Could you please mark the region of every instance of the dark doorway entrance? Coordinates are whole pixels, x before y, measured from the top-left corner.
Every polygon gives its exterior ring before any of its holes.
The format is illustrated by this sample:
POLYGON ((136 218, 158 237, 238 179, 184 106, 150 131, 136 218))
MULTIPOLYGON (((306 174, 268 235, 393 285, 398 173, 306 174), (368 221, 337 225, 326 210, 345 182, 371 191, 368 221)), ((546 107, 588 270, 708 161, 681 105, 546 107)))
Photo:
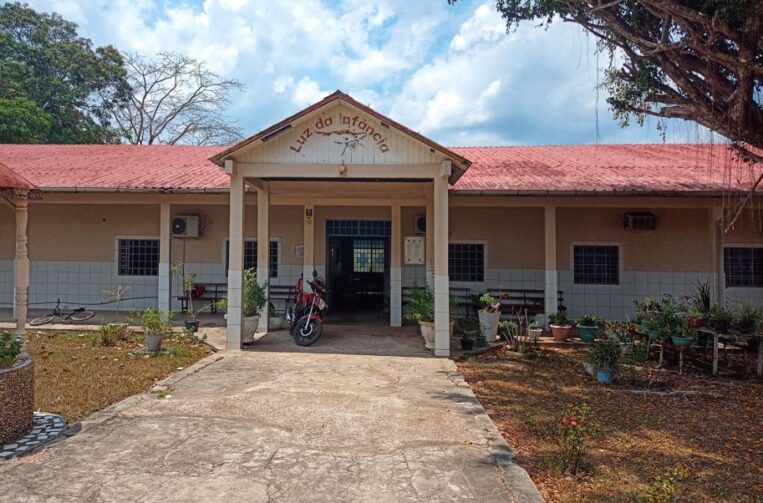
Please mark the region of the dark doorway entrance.
POLYGON ((366 319, 382 316, 387 310, 387 301, 389 289, 389 221, 366 221, 328 220, 327 225, 327 277, 331 310, 332 314, 351 319, 366 319))

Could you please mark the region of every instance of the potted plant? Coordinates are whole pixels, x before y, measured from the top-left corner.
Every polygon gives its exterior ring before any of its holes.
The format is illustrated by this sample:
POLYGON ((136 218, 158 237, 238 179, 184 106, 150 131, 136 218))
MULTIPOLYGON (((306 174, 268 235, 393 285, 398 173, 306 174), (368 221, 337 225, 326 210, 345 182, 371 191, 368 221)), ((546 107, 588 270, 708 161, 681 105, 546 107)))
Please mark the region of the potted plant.
POLYGON ((185 328, 194 333, 198 331, 199 325, 198 315, 207 308, 212 306, 209 304, 196 311, 194 303, 194 296, 198 295, 197 286, 195 283, 196 273, 185 274, 185 265, 181 262, 174 262, 171 267, 171 272, 181 278, 184 298, 188 301, 185 313, 186 317, 184 321, 185 328))
POLYGON ((500 320, 500 301, 487 292, 477 297, 476 301, 482 334, 486 341, 491 340, 493 341, 497 339, 498 327, 500 320))
MULTIPOLYGON (((420 332, 424 340, 426 349, 434 349, 434 339, 435 335, 434 326, 434 293, 428 286, 423 288, 414 288, 411 293, 409 301, 404 310, 404 318, 407 320, 414 320, 418 322, 420 327, 420 332)), ((451 296, 450 301, 451 309, 455 307, 457 303, 455 297, 451 296)), ((451 319, 449 323, 450 336, 453 330, 454 323, 451 319)))
POLYGON ((621 357, 620 344, 612 340, 602 340, 595 342, 589 351, 586 360, 595 371, 597 381, 609 385, 613 383, 615 373, 621 357))
POLYGON ((561 342, 566 341, 569 337, 572 326, 563 312, 556 313, 549 314, 549 323, 554 340, 561 342))
POLYGON ((671 341, 674 346, 690 346, 694 342, 693 327, 690 326, 687 318, 687 321, 684 325, 684 330, 680 333, 676 335, 671 335, 671 341))
POLYGON ((687 323, 690 328, 698 328, 702 325, 703 319, 703 314, 696 310, 692 309, 686 313, 686 317, 687 323))
POLYGON ((275 306, 271 303, 269 303, 269 309, 268 307, 269 315, 269 328, 272 330, 280 330, 283 326, 284 322, 284 318, 276 314, 275 306))
MULTIPOLYGON (((244 344, 253 342, 255 334, 258 328, 260 316, 260 311, 265 305, 267 301, 265 286, 257 282, 255 269, 248 269, 243 272, 243 279, 242 302, 243 306, 242 313, 243 317, 242 322, 241 343, 244 344)), ((227 311, 228 307, 228 297, 226 295, 215 303, 216 309, 220 311, 227 311)))
POLYGON ((528 337, 532 340, 533 343, 537 343, 537 342, 543 331, 542 325, 536 320, 533 320, 528 323, 527 328, 528 337))
POLYGON ((757 325, 761 318, 761 313, 760 308, 748 303, 742 303, 733 311, 732 320, 737 330, 740 334, 747 335, 754 333, 756 329, 757 325))
POLYGON ((578 319, 576 323, 581 341, 586 342, 594 342, 598 330, 598 326, 599 320, 595 315, 585 314, 578 319))
POLYGON ((155 353, 161 351, 161 347, 164 337, 172 332, 172 322, 173 313, 161 311, 153 308, 149 308, 137 314, 137 320, 143 330, 147 352, 155 353))
POLYGON ((709 324, 716 332, 723 333, 727 332, 732 320, 732 314, 728 308, 721 304, 716 304, 711 309, 709 315, 709 324))
POLYGON ((471 329, 466 329, 462 331, 461 344, 462 350, 466 351, 470 351, 474 349, 474 343, 479 331, 471 329))

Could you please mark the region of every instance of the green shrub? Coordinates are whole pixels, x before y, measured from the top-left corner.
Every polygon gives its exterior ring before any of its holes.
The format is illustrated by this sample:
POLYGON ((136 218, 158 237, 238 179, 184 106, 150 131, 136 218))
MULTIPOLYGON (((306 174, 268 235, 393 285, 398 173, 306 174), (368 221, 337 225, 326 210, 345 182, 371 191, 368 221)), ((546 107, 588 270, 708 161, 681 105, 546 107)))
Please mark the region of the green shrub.
POLYGON ((9 330, 2 330, 0 333, 0 368, 6 368, 11 366, 16 360, 21 351, 21 343, 9 330))
POLYGON ((599 428, 588 405, 582 404, 578 406, 570 406, 558 421, 558 442, 560 450, 559 459, 564 469, 573 475, 577 474, 583 460, 587 454, 587 443, 599 428))
POLYGON ((660 474, 656 476, 652 484, 648 489, 645 496, 645 500, 649 503, 668 503, 674 501, 680 492, 680 483, 688 478, 688 472, 686 468, 680 465, 665 470, 660 474))
POLYGON ((551 324, 559 326, 565 326, 570 324, 568 319, 562 311, 557 313, 553 313, 548 316, 549 322, 551 324))
POLYGON ((604 369, 612 371, 616 370, 620 360, 621 355, 621 351, 619 343, 613 340, 603 340, 594 342, 587 355, 586 360, 596 369, 604 369))
POLYGON ((598 326, 599 320, 595 315, 589 314, 584 314, 576 322, 578 326, 590 327, 594 326, 598 326))
POLYGON ((404 318, 407 320, 430 322, 434 321, 434 294, 430 288, 425 287, 423 288, 416 288, 411 291, 409 301, 404 310, 404 318))
POLYGON ((119 336, 119 332, 122 327, 118 325, 112 325, 105 322, 101 324, 100 328, 97 333, 97 343, 102 346, 106 347, 110 347, 115 345, 119 336))
POLYGON ((476 298, 476 303, 478 310, 491 312, 492 313, 500 311, 500 301, 487 292, 486 292, 476 298))

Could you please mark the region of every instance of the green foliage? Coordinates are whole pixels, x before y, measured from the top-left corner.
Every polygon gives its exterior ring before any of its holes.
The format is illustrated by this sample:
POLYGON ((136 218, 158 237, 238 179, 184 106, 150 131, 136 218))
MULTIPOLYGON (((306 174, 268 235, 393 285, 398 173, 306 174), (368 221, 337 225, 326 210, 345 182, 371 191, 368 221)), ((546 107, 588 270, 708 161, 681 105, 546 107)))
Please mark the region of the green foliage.
POLYGON ((500 302, 487 291, 476 298, 477 309, 494 313, 500 311, 500 302))
POLYGON ((587 327, 594 326, 598 326, 599 320, 597 316, 590 314, 585 314, 578 318, 577 322, 576 322, 578 326, 583 326, 587 327))
POLYGON ((558 444, 560 449, 559 460, 562 464, 564 469, 576 476, 583 460, 587 453, 587 442, 598 430, 598 425, 589 406, 585 403, 577 406, 570 406, 558 421, 558 444))
POLYGON ((480 331, 480 325, 478 317, 463 317, 455 320, 454 327, 454 334, 463 336, 467 336, 467 338, 476 338, 480 331))
POLYGON ((136 322, 142 327, 145 334, 160 335, 169 335, 172 331, 172 326, 171 322, 173 317, 173 312, 164 312, 157 309, 150 308, 136 314, 136 322))
POLYGON ((409 301, 404 310, 404 319, 417 321, 434 322, 434 295, 432 291, 428 286, 423 288, 416 288, 411 291, 409 301))
POLYGON ((536 320, 532 319, 534 320, 529 321, 527 328, 530 330, 539 330, 543 328, 541 324, 536 320))
POLYGON ((0 6, 0 121, 0 142, 29 143, 104 143, 117 141, 118 137, 111 125, 112 110, 125 106, 129 97, 130 89, 125 79, 126 73, 121 55, 113 46, 93 48, 91 41, 78 35, 76 25, 55 14, 38 13, 22 3, 8 3, 0 6))
POLYGON ((732 321, 737 325, 737 329, 741 332, 749 333, 753 332, 763 317, 763 314, 760 307, 749 303, 741 303, 732 311, 732 321))
POLYGON ((630 342, 631 339, 629 329, 628 323, 612 320, 606 320, 604 326, 604 333, 608 340, 619 342, 630 342))
POLYGON ((116 345, 121 327, 118 325, 113 325, 105 322, 100 325, 95 342, 99 345, 105 347, 111 347, 116 345))
POLYGON ((680 493, 680 483, 688 478, 688 471, 682 464, 665 470, 660 474, 656 476, 653 482, 646 492, 645 499, 648 503, 668 503, 674 501, 680 493))
POLYGON ((11 366, 16 360, 21 351, 21 342, 8 330, 2 330, 0 333, 0 368, 6 368, 11 366))
POLYGON ((24 97, 15 97, 13 98, 0 98, 0 141, 7 143, 42 143, 50 135, 52 120, 36 103, 24 97))
POLYGON ((692 309, 703 315, 708 315, 710 312, 712 307, 711 300, 711 289, 709 283, 698 281, 696 286, 693 288, 689 298, 692 309))
POLYGON ((256 316, 265 305, 267 301, 265 286, 257 283, 256 272, 253 268, 243 271, 243 289, 242 293, 243 311, 243 315, 246 317, 256 316))
POLYGON ((619 343, 613 340, 606 339, 594 342, 586 357, 586 361, 592 364, 595 369, 604 369, 612 371, 616 370, 621 358, 621 351, 619 343))
POLYGON ((722 304, 715 304, 710 311, 710 324, 716 331, 725 332, 732 321, 732 312, 727 307, 722 304))
POLYGON ((565 326, 570 324, 570 323, 564 312, 559 312, 557 313, 553 313, 548 316, 549 320, 549 323, 558 326, 565 326))

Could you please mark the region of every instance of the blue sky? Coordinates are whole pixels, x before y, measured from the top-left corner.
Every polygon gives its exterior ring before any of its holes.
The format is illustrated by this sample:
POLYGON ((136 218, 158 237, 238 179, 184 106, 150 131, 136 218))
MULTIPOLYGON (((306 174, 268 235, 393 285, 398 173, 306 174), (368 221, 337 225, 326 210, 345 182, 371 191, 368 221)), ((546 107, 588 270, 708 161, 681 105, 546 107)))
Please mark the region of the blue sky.
MULTIPOLYGON (((594 40, 575 25, 556 22, 547 30, 527 24, 508 34, 493 1, 462 1, 456 6, 448 6, 446 0, 285 0, 281 1, 231 0, 177 1, 145 0, 27 0, 37 10, 54 11, 79 24, 81 33, 99 45, 112 44, 122 51, 148 54, 170 49, 206 61, 214 71, 245 83, 245 91, 236 95, 229 112, 249 135, 340 89, 410 127, 446 145, 488 145, 662 142, 654 122, 621 130, 608 109, 605 92, 596 93, 597 78, 607 61, 603 55, 597 63, 594 40)), ((697 142, 704 134, 692 123, 670 122, 666 141, 697 142)))

